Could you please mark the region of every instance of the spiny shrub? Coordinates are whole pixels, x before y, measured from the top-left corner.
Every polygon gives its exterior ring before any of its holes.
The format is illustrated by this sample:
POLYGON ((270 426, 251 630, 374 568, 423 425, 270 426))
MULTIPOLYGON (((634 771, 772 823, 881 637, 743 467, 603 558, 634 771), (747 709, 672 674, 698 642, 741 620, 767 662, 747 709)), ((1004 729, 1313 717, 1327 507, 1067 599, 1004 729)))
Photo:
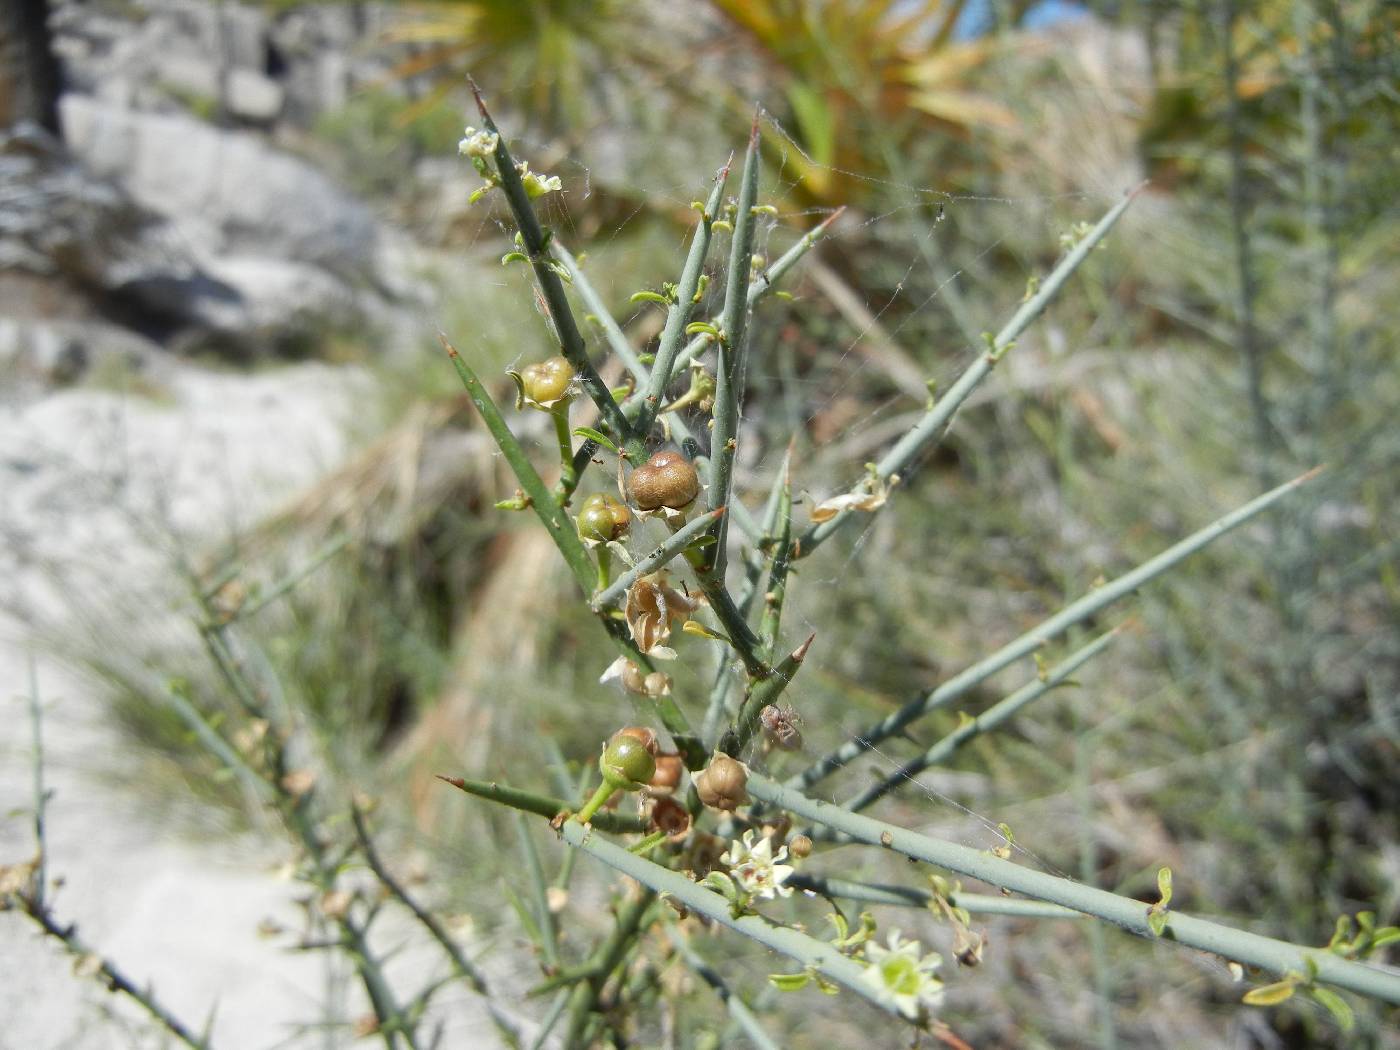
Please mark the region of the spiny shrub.
POLYGON ((614 725, 600 746, 596 777, 575 802, 539 794, 528 785, 444 776, 461 790, 546 818, 567 848, 590 855, 630 880, 610 929, 580 962, 563 962, 553 922, 530 923, 546 973, 536 991, 557 993, 540 1040, 562 1021, 565 1046, 620 1045, 658 993, 645 962, 653 930, 664 930, 677 957, 724 996, 736 1021, 758 1046, 774 1045, 744 1001, 686 940, 694 918, 756 941, 789 960, 771 984, 792 993, 808 987, 862 997, 901 1021, 955 1038, 936 1017, 945 990, 939 956, 861 911, 851 918, 851 902, 914 903, 952 926, 954 956, 963 968, 981 961, 986 939, 972 926, 977 913, 1092 917, 1139 936, 1209 952, 1274 976, 1245 994, 1245 1002, 1268 1005, 1305 991, 1348 1026, 1352 1012, 1336 988, 1400 1003, 1400 977, 1363 961, 1400 932, 1375 926, 1373 913, 1342 921, 1330 946, 1314 949, 1235 930, 1172 909, 1172 872, 1160 869, 1156 902, 1132 899, 1013 863, 1010 828, 1001 847, 984 852, 873 819, 862 812, 908 779, 943 762, 972 737, 997 730, 1106 649, 1119 628, 1101 634, 1054 666, 1041 665, 1025 685, 838 806, 810 793, 861 757, 1178 564, 1197 550, 1267 509, 1312 476, 1312 471, 1236 509, 1117 579, 1102 583, 1032 629, 813 761, 802 757, 801 717, 785 696, 815 639, 782 641, 782 614, 793 568, 843 527, 877 514, 951 425, 955 413, 1130 206, 1130 193, 1095 225, 1076 228, 1054 270, 1031 283, 1019 308, 966 370, 880 458, 851 490, 810 508, 805 523, 794 517, 790 454, 757 514, 740 502, 733 483, 753 308, 830 228, 833 214, 771 265, 754 254, 756 230, 776 210, 760 203, 757 118, 731 199, 727 164, 700 202, 689 249, 675 282, 632 297, 665 308, 666 323, 652 354, 636 353, 572 256, 537 216, 531 201, 561 187, 514 158, 478 94, 483 129, 468 128, 460 148, 485 181, 473 199, 500 191, 516 224, 515 245, 501 263, 530 267, 559 352, 514 374, 518 409, 547 413, 558 443, 557 481, 549 484, 462 352, 442 339, 456 370, 520 485, 499 507, 537 515, 599 622, 604 678, 616 678, 651 725, 614 725), (939 870, 915 887, 874 886, 823 875, 824 852, 837 844, 896 853, 939 870), (679 696, 667 665, 682 658, 672 644, 677 632, 707 639, 720 653, 709 696, 679 696), (627 378, 610 389, 570 306, 568 285, 580 296, 627 378), (721 308, 703 318, 711 244, 721 233, 730 239, 721 308), (600 490, 580 499, 580 489, 592 464, 600 465, 600 490), (957 875, 997 888, 1000 897, 966 893, 957 875), (592 403, 595 425, 571 425, 583 401, 592 403))

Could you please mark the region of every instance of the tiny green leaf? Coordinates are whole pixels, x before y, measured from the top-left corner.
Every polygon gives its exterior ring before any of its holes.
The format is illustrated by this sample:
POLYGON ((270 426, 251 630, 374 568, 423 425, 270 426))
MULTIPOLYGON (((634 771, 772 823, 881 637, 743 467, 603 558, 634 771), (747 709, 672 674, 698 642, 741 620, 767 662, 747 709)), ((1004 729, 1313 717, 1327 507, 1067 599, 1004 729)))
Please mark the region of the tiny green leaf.
POLYGON ((1169 904, 1172 897, 1172 872, 1170 868, 1163 866, 1157 874, 1157 883, 1160 895, 1159 906, 1164 910, 1169 904))
POLYGON ((1258 1006, 1269 1006, 1281 1004, 1291 998, 1294 993, 1297 981, 1290 979, 1280 981, 1252 989, 1243 996, 1241 1000, 1244 1004, 1258 1006))
POLYGON ((670 302, 665 296, 655 292, 649 291, 640 291, 635 293, 629 298, 632 303, 647 302, 654 303, 665 306, 669 306, 670 302))
POLYGON ((1151 931, 1155 937, 1161 937, 1168 925, 1169 915, 1165 910, 1150 910, 1147 916, 1147 922, 1151 931))
POLYGON ((1375 933, 1371 945, 1372 950, 1381 948, 1400 940, 1400 927, 1392 926, 1379 928, 1375 933))
POLYGON ((573 429, 573 435, 593 441, 615 454, 619 454, 619 450, 614 442, 597 430, 589 427, 581 426, 573 429))
POLYGON ((1311 988, 1311 995, 1332 1014, 1338 1025, 1344 1032, 1350 1032, 1354 1026, 1354 1014, 1349 1004, 1337 993, 1326 987, 1311 988))
POLYGON ((779 991, 788 992, 795 992, 804 989, 811 980, 812 975, 807 972, 793 974, 775 974, 769 975, 769 980, 779 991))

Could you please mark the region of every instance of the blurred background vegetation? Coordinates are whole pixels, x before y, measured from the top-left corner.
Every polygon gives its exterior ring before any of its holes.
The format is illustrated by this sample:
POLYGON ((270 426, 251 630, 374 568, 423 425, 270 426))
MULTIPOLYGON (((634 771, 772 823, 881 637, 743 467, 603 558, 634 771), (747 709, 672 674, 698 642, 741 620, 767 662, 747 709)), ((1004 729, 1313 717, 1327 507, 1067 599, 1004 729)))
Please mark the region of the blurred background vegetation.
MULTIPOLYGON (((772 257, 837 205, 849 210, 792 286, 791 302, 767 301, 756 318, 741 482, 755 503, 795 437, 795 485, 812 502, 846 485, 922 404, 924 379, 949 383, 1062 250, 1061 238, 1145 178, 1147 193, 960 420, 939 454, 900 486, 889 514, 816 556, 791 589, 790 630, 819 634, 795 702, 814 753, 1024 630, 1045 614, 1268 486, 1325 461, 1327 475, 1261 525, 1195 558, 1136 600, 1134 629, 1059 698, 882 805, 884 815, 990 848, 1004 820, 1036 863, 1147 900, 1159 864, 1176 872, 1176 905, 1305 943, 1325 944, 1337 915, 1371 907, 1392 924, 1400 915, 1400 356, 1400 9, 1379 0, 1128 0, 1077 5, 1006 0, 719 0, 682 4, 599 0, 460 0, 376 8, 384 78, 283 136, 436 251, 425 277, 442 288, 439 324, 490 373, 551 351, 524 277, 494 264, 507 242, 491 202, 464 208, 475 179, 451 154, 469 111, 462 78, 470 71, 534 168, 562 174, 566 193, 546 214, 639 343, 656 333, 655 312, 627 300, 676 268, 688 205, 741 138, 755 100, 763 106, 764 198, 780 211, 763 252, 772 257)), ((608 661, 550 546, 529 523, 490 508, 512 489, 433 351, 385 358, 341 331, 312 353, 368 363, 379 380, 358 457, 215 562, 267 580, 336 536, 349 544, 254 629, 292 707, 314 727, 331 775, 380 793, 403 841, 434 852, 443 897, 506 945, 522 943, 512 912, 496 905, 518 862, 513 852, 462 846, 514 833, 501 815, 431 790, 438 770, 555 789, 538 757, 556 742, 560 761, 583 762, 634 710, 596 679, 608 661)), ((971 1046, 1300 1046, 1340 1044, 1333 1020, 1312 1004, 1243 1008, 1222 964, 1074 923, 995 921, 984 967, 951 975, 946 1020, 971 1046)), ((142 682, 97 657, 168 799, 209 772, 142 682)), ((789 1046, 902 1045, 898 1033, 871 1036, 862 1006, 809 995, 780 1002, 789 1046)), ((699 711, 712 661, 693 638, 676 673, 682 705, 699 711)), ((709 950, 757 990, 770 965, 760 951, 727 938, 709 950)), ((1396 1046, 1395 1017, 1360 1002, 1353 1046, 1396 1046)), ((687 1047, 717 1016, 703 992, 681 1002, 687 1047)), ((193 656, 177 672, 213 706, 216 680, 193 656)), ((967 707, 975 712, 1019 681, 1008 675, 967 707)), ((925 743, 957 723, 951 711, 919 730, 925 743)))

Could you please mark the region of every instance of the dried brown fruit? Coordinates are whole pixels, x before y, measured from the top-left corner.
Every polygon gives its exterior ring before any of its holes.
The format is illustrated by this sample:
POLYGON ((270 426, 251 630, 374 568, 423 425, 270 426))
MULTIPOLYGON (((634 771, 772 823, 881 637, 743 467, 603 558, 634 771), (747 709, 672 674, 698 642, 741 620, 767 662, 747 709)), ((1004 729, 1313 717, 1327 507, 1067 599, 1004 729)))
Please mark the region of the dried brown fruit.
POLYGON ((662 451, 656 453, 643 465, 634 470, 628 482, 628 494, 633 503, 641 510, 656 510, 662 508, 681 509, 690 505, 699 493, 700 487, 698 475, 694 467, 681 453, 674 451, 662 451))

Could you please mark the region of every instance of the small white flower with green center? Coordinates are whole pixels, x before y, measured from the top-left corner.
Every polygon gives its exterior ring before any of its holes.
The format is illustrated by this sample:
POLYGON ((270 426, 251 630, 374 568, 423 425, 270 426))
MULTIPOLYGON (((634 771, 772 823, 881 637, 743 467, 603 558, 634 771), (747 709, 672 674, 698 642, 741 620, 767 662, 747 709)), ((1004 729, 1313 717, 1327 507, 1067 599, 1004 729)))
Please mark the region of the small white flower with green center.
POLYGON ((731 877, 750 898, 772 899, 777 896, 789 897, 794 890, 784 884, 794 871, 793 867, 780 863, 787 858, 787 846, 780 847, 774 856, 771 838, 763 836, 757 845, 753 844, 754 830, 750 829, 743 834, 742 840, 735 840, 720 859, 729 867, 731 877))
POLYGON ((916 940, 906 942, 898 931, 890 931, 887 948, 872 940, 866 947, 865 953, 868 964, 861 978, 874 989, 881 1000, 892 1004, 906 1018, 916 1021, 922 1009, 936 1007, 941 1000, 943 984, 932 975, 940 965, 942 959, 936 954, 921 956, 921 944, 916 940))
POLYGON ((493 155, 498 144, 499 134, 486 130, 478 130, 472 127, 465 127, 464 136, 459 142, 458 149, 460 155, 477 158, 485 158, 493 155))
POLYGON ((551 192, 562 190, 562 182, 558 176, 542 176, 529 170, 528 162, 517 162, 516 167, 528 196, 532 199, 537 198, 551 192))

